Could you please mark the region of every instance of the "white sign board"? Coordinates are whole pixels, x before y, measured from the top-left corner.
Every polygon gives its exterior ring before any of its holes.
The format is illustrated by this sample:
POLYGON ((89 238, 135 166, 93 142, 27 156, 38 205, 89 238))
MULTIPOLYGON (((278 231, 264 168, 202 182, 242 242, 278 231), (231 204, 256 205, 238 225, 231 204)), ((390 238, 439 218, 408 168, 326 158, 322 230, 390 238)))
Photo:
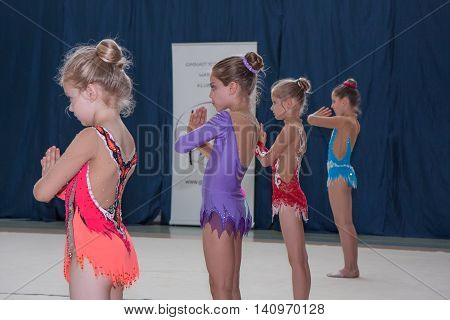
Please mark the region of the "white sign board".
MULTIPOLYGON (((174 130, 173 141, 174 145, 179 136, 186 133, 186 128, 191 111, 200 106, 206 106, 209 119, 216 114, 214 106, 209 102, 210 82, 210 72, 215 63, 229 56, 242 55, 250 51, 257 52, 257 42, 246 42, 244 43, 192 43, 172 44, 173 88, 173 126, 174 130)), ((199 151, 194 151, 189 154, 178 154, 172 146, 172 187, 171 216, 170 225, 199 225, 201 202, 201 192, 203 173, 208 159, 201 155, 199 151)), ((250 209, 253 215, 254 201, 254 175, 247 174, 242 182, 250 209)), ((249 168, 248 173, 254 172, 254 160, 249 168)))

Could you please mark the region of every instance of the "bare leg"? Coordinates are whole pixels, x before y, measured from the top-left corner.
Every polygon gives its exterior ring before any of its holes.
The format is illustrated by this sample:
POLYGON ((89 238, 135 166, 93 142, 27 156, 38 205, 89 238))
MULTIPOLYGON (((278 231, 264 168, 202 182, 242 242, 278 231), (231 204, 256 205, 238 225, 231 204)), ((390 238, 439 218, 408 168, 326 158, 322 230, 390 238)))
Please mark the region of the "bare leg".
POLYGON ((233 289, 234 271, 235 262, 234 261, 234 235, 229 235, 225 230, 222 234, 219 239, 217 231, 213 231, 209 223, 203 227, 203 246, 206 264, 209 275, 210 288, 213 299, 230 300, 233 298, 232 293, 233 289))
POLYGON ((70 273, 70 281, 69 285, 70 299, 77 300, 109 300, 112 283, 108 277, 102 276, 96 277, 92 266, 86 259, 84 262, 84 267, 82 270, 76 261, 75 257, 73 257, 71 262, 70 273))
POLYGON ((329 198, 335 222, 339 232, 340 241, 342 246, 344 257, 344 268, 339 271, 340 272, 328 274, 331 277, 354 278, 359 277, 359 271, 357 261, 358 257, 357 238, 356 230, 352 221, 352 202, 351 189, 344 180, 336 180, 330 184, 328 189, 329 193, 329 198))
POLYGON ((294 299, 299 300, 297 299, 305 300, 309 299, 309 295, 311 286, 311 278, 306 249, 303 224, 296 216, 293 208, 283 205, 280 209, 279 217, 283 236, 287 249, 289 262, 292 269, 292 279, 294 299))
POLYGON ((234 271, 233 284, 233 288, 232 292, 233 300, 241 300, 241 295, 239 286, 240 274, 241 259, 242 253, 242 235, 239 233, 234 240, 234 271))
POLYGON ((111 287, 110 294, 110 300, 123 300, 123 287, 119 286, 115 287, 111 287))

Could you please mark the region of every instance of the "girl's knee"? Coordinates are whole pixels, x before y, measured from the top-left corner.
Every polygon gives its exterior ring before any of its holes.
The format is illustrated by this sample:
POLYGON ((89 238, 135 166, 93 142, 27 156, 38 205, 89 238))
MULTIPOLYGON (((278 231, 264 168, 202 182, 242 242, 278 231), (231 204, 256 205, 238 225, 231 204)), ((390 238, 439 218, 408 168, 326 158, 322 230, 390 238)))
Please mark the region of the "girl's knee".
POLYGON ((341 228, 349 226, 353 226, 353 221, 352 217, 335 216, 334 219, 335 224, 337 228, 341 228))
POLYGON ((218 278, 210 277, 210 286, 212 291, 215 292, 232 292, 234 285, 234 279, 232 278, 218 278))
POLYGON ((288 255, 288 259, 290 264, 293 269, 296 268, 302 268, 306 265, 308 265, 308 256, 305 249, 305 251, 294 255, 288 255))
POLYGON ((211 287, 211 293, 213 296, 213 297, 217 296, 224 297, 231 297, 233 293, 233 288, 234 290, 232 283, 220 282, 215 282, 211 287))
POLYGON ((353 231, 355 229, 352 221, 344 221, 341 223, 336 223, 336 225, 339 231, 348 231, 346 232, 353 231))

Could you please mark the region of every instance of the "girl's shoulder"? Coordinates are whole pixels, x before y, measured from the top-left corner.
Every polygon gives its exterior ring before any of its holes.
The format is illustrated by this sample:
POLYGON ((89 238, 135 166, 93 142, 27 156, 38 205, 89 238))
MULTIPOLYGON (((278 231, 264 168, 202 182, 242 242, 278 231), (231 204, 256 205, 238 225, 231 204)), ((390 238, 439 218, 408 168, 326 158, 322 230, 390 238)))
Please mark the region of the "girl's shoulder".
POLYGON ((97 141, 98 137, 98 131, 96 127, 86 127, 76 134, 76 135, 73 140, 73 142, 77 142, 77 143, 89 145, 92 144, 97 141))
POLYGON ((95 128, 93 127, 87 127, 77 133, 64 153, 62 158, 65 154, 67 158, 78 159, 84 159, 85 162, 95 157, 98 149, 99 143, 99 137, 95 128))
POLYGON ((349 116, 337 116, 333 117, 339 122, 339 125, 335 127, 335 128, 350 132, 359 131, 359 127, 360 127, 358 120, 356 118, 349 116))
POLYGON ((221 111, 217 113, 207 122, 209 122, 216 126, 221 126, 219 127, 225 126, 229 126, 232 122, 232 118, 230 112, 226 111, 221 111))

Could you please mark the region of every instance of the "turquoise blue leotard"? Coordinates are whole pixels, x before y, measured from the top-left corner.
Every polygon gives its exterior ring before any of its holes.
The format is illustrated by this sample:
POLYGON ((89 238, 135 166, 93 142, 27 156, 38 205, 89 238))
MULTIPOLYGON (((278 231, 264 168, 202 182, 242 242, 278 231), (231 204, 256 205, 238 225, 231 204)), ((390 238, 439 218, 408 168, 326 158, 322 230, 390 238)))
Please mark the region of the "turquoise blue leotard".
POLYGON ((327 169, 328 173, 328 177, 327 186, 329 186, 331 182, 337 179, 342 179, 346 181, 349 187, 353 188, 357 188, 357 178, 354 169, 350 163, 351 154, 352 152, 351 146, 350 135, 347 139, 347 144, 346 151, 343 158, 340 160, 337 159, 332 150, 334 142, 336 137, 336 133, 337 129, 334 129, 331 136, 329 144, 328 153, 327 169))

